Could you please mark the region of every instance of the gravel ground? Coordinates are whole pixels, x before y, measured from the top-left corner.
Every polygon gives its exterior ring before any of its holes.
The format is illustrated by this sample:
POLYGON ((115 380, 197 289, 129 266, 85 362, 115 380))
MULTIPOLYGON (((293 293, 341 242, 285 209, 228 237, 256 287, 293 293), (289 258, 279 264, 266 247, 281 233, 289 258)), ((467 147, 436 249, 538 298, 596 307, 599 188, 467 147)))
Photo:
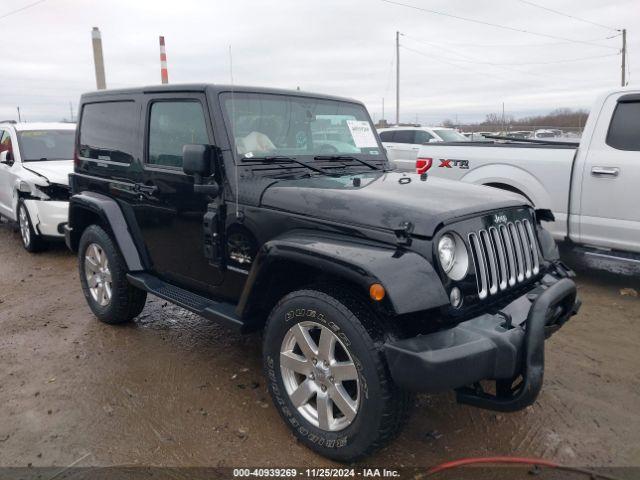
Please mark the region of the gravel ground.
MULTIPOLYGON (((260 364, 260 336, 239 336, 152 296, 141 316, 128 326, 104 326, 93 317, 81 293, 75 257, 61 245, 34 256, 21 248, 19 236, 7 224, 0 224, 0 441, 0 466, 88 466, 143 465, 180 467, 191 466, 328 466, 332 464, 297 443, 270 402, 260 364)), ((418 396, 409 425, 394 443, 365 462, 367 466, 427 466, 458 457, 497 455, 535 456, 581 466, 640 466, 640 310, 640 281, 582 269, 577 279, 584 309, 547 343, 545 385, 537 404, 519 413, 498 414, 456 404, 452 394, 418 396)))

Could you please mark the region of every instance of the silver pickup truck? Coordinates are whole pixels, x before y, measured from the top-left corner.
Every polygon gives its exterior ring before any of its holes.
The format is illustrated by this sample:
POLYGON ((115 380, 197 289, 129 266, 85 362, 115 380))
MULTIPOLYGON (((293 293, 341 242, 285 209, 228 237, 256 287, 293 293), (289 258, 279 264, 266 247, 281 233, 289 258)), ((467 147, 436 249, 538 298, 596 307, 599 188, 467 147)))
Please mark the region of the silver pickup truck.
POLYGON ((640 268, 640 88, 618 88, 599 97, 592 108, 580 144, 556 142, 511 142, 507 143, 487 142, 477 143, 471 142, 430 143, 421 146, 416 158, 393 160, 397 168, 477 184, 492 186, 521 194, 527 198, 539 209, 552 210, 555 220, 546 225, 556 239, 572 243, 590 257, 620 260, 634 270, 640 268))

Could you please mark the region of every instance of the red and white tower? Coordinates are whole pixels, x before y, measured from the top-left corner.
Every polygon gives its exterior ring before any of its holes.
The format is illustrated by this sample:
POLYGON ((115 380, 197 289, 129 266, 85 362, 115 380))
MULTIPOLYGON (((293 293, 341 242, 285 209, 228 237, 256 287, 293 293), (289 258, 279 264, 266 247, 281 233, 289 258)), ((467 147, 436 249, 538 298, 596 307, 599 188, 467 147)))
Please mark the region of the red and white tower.
POLYGON ((165 41, 164 36, 159 36, 160 50, 161 72, 161 80, 162 84, 168 84, 168 75, 167 62, 165 46, 165 41))

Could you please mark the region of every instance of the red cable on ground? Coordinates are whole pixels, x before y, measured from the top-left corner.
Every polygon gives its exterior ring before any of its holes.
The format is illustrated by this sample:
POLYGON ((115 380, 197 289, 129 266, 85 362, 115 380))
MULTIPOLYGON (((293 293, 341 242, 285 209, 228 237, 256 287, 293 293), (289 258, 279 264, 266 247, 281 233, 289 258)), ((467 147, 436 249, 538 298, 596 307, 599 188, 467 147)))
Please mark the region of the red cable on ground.
POLYGON ((427 475, 431 475, 446 470, 456 468, 467 465, 487 463, 496 464, 519 464, 537 466, 541 466, 553 468, 558 468, 561 466, 554 462, 542 459, 519 457, 496 456, 496 457, 465 458, 440 464, 428 470, 427 475))

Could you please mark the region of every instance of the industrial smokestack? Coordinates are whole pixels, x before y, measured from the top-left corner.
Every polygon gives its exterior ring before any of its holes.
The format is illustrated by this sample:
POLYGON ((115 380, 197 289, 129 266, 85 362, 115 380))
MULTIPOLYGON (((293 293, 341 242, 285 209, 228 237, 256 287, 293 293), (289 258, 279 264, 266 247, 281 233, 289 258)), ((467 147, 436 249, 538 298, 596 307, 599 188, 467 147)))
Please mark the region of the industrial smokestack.
POLYGON ((98 90, 106 89, 106 84, 103 54, 101 35, 100 31, 97 27, 93 27, 92 32, 92 38, 94 62, 96 79, 96 85, 98 90))
POLYGON ((165 46, 165 41, 164 36, 159 36, 160 52, 161 74, 161 84, 168 84, 168 75, 167 62, 165 46))

